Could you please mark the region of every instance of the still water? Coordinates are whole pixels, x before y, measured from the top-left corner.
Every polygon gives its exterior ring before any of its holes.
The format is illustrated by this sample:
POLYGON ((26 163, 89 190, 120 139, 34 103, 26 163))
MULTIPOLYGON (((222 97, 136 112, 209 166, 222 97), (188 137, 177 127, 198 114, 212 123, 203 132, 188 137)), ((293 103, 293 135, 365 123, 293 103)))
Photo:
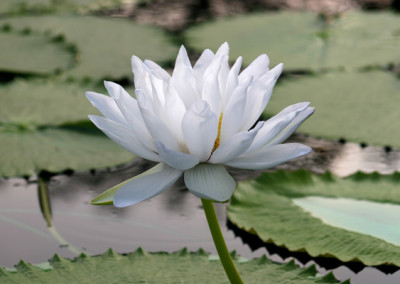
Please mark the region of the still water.
MULTIPOLYGON (((103 191, 118 183, 151 167, 149 163, 138 159, 130 165, 115 169, 52 176, 46 188, 40 190, 36 179, 13 178, 0 180, 0 266, 11 267, 21 259, 35 264, 45 262, 56 253, 64 257, 73 258, 81 252, 89 254, 101 254, 111 247, 116 251, 121 253, 134 251, 139 247, 149 251, 163 251, 172 252, 185 247, 193 251, 202 248, 211 253, 216 253, 202 209, 200 199, 188 193, 180 181, 168 191, 149 200, 128 208, 118 209, 111 206, 90 206, 89 201, 103 191), (48 197, 48 206, 43 200, 48 197)), ((300 141, 313 147, 313 153, 280 167, 287 169, 307 168, 318 173, 328 170, 339 176, 346 176, 358 171, 369 172, 376 171, 385 174, 400 170, 400 152, 380 147, 362 147, 356 144, 331 142, 298 136, 293 140, 300 141)), ((315 261, 322 275, 331 269, 338 280, 351 279, 353 284, 377 283, 388 284, 400 283, 400 272, 393 268, 386 269, 385 273, 373 267, 355 266, 335 262, 333 266, 310 258, 302 259, 298 257, 299 265, 309 265, 315 261)), ((266 254, 272 259, 279 262, 287 261, 296 254, 274 246, 255 245, 254 238, 247 237, 237 229, 232 230, 226 219, 224 204, 217 204, 216 209, 229 249, 236 250, 242 257, 253 258, 266 254)), ((253 177, 260 173, 240 170, 231 170, 237 180, 253 177)))

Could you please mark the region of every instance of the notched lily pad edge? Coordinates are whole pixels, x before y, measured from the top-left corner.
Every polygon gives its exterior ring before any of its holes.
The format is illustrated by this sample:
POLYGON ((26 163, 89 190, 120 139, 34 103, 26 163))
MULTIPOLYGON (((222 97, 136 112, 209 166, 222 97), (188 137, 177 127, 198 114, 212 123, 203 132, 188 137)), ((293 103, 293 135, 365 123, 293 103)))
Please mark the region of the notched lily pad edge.
MULTIPOLYGON (((27 271, 48 272, 57 269, 53 265, 57 264, 61 265, 61 269, 67 269, 76 263, 78 264, 82 262, 91 261, 102 258, 106 259, 109 261, 113 259, 117 260, 123 258, 132 258, 158 256, 166 256, 185 257, 189 256, 202 257, 208 257, 209 262, 219 261, 218 256, 210 254, 201 248, 194 252, 189 252, 186 247, 173 253, 163 252, 148 252, 139 247, 135 252, 125 254, 117 253, 111 248, 107 250, 104 254, 96 255, 92 256, 82 253, 74 259, 66 259, 57 254, 56 254, 47 262, 36 264, 32 264, 21 260, 13 268, 1 267, 0 265, 0 278, 10 276, 17 274, 21 271, 27 271)), ((319 275, 315 263, 305 268, 302 268, 297 265, 293 259, 283 264, 272 262, 266 255, 253 259, 243 259, 238 256, 235 251, 231 251, 231 256, 240 268, 241 263, 247 263, 251 262, 257 265, 266 265, 270 264, 280 266, 276 268, 285 271, 299 270, 298 276, 303 276, 319 283, 331 283, 350 284, 350 280, 347 280, 340 282, 336 279, 332 272, 330 272, 322 276, 319 275)))

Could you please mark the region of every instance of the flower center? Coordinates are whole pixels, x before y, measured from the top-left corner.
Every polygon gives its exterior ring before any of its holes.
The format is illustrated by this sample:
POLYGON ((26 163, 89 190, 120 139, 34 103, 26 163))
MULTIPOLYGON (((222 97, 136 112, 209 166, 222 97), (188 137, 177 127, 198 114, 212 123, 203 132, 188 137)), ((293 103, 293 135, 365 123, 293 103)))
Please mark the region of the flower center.
POLYGON ((218 133, 212 150, 211 154, 219 147, 220 143, 221 127, 223 117, 223 113, 221 113, 219 118, 218 129, 218 133))

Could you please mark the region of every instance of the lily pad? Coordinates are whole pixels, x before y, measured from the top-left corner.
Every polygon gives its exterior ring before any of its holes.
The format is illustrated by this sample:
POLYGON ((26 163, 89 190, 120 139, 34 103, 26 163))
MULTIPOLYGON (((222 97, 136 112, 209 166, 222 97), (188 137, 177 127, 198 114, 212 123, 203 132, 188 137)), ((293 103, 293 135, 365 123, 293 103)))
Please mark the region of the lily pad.
POLYGON ((44 16, 28 16, 7 18, 0 20, 0 26, 9 25, 12 29, 21 30, 28 28, 34 31, 48 32, 55 36, 63 36, 67 42, 71 42, 77 46, 78 52, 76 57, 77 63, 76 67, 65 72, 66 76, 82 79, 83 78, 118 80, 132 77, 130 59, 133 54, 141 58, 147 58, 160 63, 173 61, 177 53, 177 46, 173 45, 167 36, 160 30, 153 27, 138 24, 126 19, 114 18, 105 18, 89 16, 67 15, 46 15, 44 16))
MULTIPOLYGON (((221 265, 218 260, 214 261, 202 250, 191 254, 185 249, 172 254, 162 253, 148 253, 140 249, 131 254, 125 255, 118 254, 111 250, 100 256, 88 256, 84 254, 71 261, 56 255, 46 265, 34 266, 23 261, 17 264, 14 273, 0 267, 0 282, 5 283, 65 283, 181 283, 229 283, 221 265)), ((315 266, 311 266, 305 269, 298 268, 293 261, 283 265, 273 263, 265 257, 237 263, 238 268, 243 278, 246 283, 294 283, 298 284, 307 283, 338 283, 331 273, 323 277, 316 276, 317 272, 315 266)), ((350 283, 346 281, 341 283, 350 283)))
POLYGON ((385 12, 363 13, 348 13, 336 18, 325 20, 315 14, 304 12, 286 12, 263 13, 227 18, 192 27, 185 34, 190 46, 198 50, 206 48, 216 49, 222 42, 226 41, 230 42, 232 58, 243 56, 244 63, 248 64, 260 54, 267 53, 271 60, 272 67, 283 61, 287 70, 318 70, 322 68, 353 67, 362 67, 372 65, 381 65, 398 62, 400 58, 399 50, 400 46, 400 17, 393 13, 385 12))
MULTIPOLYGON (((359 218, 360 227, 365 227, 360 222, 370 225, 373 220, 369 220, 373 214, 377 218, 383 214, 380 206, 369 206, 370 214, 360 214, 363 203, 368 202, 400 207, 400 194, 398 187, 400 180, 400 174, 385 175, 358 173, 343 179, 335 177, 328 173, 318 176, 305 171, 289 172, 280 171, 272 173, 265 173, 256 180, 241 182, 233 195, 232 201, 228 208, 228 218, 237 226, 249 232, 258 235, 264 242, 273 242, 278 245, 287 247, 290 251, 305 251, 313 257, 335 257, 342 261, 358 261, 371 266, 386 264, 400 266, 400 241, 394 245, 392 239, 388 239, 384 236, 395 232, 392 221, 396 223, 398 229, 400 222, 397 215, 392 214, 391 219, 381 225, 378 221, 374 222, 385 228, 380 232, 375 232, 369 228, 367 232, 355 227, 350 229, 342 224, 354 218, 359 218), (343 210, 340 199, 324 208, 330 210, 330 222, 325 215, 304 205, 308 198, 331 200, 339 198, 348 200, 352 200, 354 210, 343 210)), ((314 200, 314 205, 323 203, 314 200)), ((400 232, 395 233, 400 236, 400 232)))
POLYGON ((55 42, 48 37, 36 34, 23 34, 9 31, 9 32, 2 31, 4 32, 0 32, 0 50, 2 51, 0 54, 0 71, 5 72, 21 73, 46 75, 50 75, 56 72, 59 72, 73 66, 74 62, 74 53, 69 50, 67 44, 60 42, 55 42))
POLYGON ((299 131, 315 136, 332 139, 344 138, 351 141, 379 145, 388 145, 400 148, 400 134, 397 123, 400 119, 400 113, 398 109, 400 102, 400 80, 388 72, 376 71, 358 73, 331 73, 318 76, 301 78, 294 80, 285 80, 275 88, 274 93, 265 111, 266 116, 278 112, 289 104, 301 101, 310 101, 316 110, 314 116, 299 127, 299 131))
POLYGON ((2 114, 0 120, 0 128, 6 124, 32 126, 53 126, 88 120, 88 114, 98 114, 97 111, 86 98, 85 92, 89 90, 93 91, 97 91, 105 93, 105 88, 94 84, 86 84, 75 82, 67 82, 55 79, 51 80, 40 79, 36 80, 17 80, 6 85, 0 86, 0 113, 2 114))
POLYGON ((4 128, 0 132, 0 154, 2 162, 0 164, 0 176, 28 176, 36 174, 43 169, 52 172, 60 172, 67 169, 82 170, 94 168, 102 168, 125 163, 133 159, 133 155, 125 150, 103 134, 98 130, 93 127, 83 125, 81 126, 71 126, 67 127, 38 129, 4 128))

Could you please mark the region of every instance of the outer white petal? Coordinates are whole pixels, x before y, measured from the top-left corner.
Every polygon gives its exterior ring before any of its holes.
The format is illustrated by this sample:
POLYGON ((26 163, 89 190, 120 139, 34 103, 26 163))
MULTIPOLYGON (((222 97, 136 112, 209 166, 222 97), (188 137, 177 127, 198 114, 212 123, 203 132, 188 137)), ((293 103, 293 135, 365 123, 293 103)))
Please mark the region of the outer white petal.
POLYGON ((122 186, 119 190, 115 195, 113 200, 114 206, 119 207, 124 207, 132 205, 148 199, 165 191, 182 175, 182 171, 169 167, 161 163, 156 166, 148 171, 148 174, 144 173, 142 175, 135 179, 122 186))
POLYGON ((218 119, 215 113, 211 111, 208 105, 205 101, 199 101, 192 106, 185 114, 182 123, 182 129, 186 145, 190 153, 198 157, 203 162, 209 158, 217 136, 218 134, 218 119))
POLYGON ((279 113, 266 121, 263 126, 257 134, 253 142, 246 152, 250 152, 258 149, 266 145, 279 134, 288 126, 295 121, 296 117, 307 108, 310 103, 306 102, 302 103, 298 103, 287 107, 279 113))
POLYGON ((136 96, 138 100, 138 104, 144 121, 146 126, 154 141, 162 141, 167 147, 172 149, 176 151, 180 151, 180 148, 178 142, 169 129, 157 114, 154 113, 151 107, 151 103, 147 97, 139 90, 136 90, 136 96))
POLYGON ((98 116, 90 115, 89 117, 92 122, 110 138, 115 142, 136 155, 146 159, 159 162, 161 159, 157 154, 147 147, 141 143, 130 129, 124 125, 118 123, 114 121, 107 118, 98 116))
POLYGON ((144 90, 145 93, 150 94, 152 93, 151 84, 149 76, 149 73, 151 73, 151 71, 138 57, 134 56, 132 56, 131 61, 132 66, 132 70, 134 74, 134 80, 135 88, 144 90))
POLYGON ((104 81, 104 84, 107 90, 114 100, 120 111, 123 115, 125 119, 128 123, 128 127, 132 129, 132 130, 136 136, 143 144, 148 146, 155 150, 152 138, 151 137, 144 122, 137 103, 136 99, 127 93, 123 87, 115 83, 107 81, 104 81))
POLYGON ((279 64, 268 72, 266 75, 258 79, 254 79, 252 84, 248 88, 246 104, 244 116, 243 123, 240 128, 243 131, 247 130, 252 127, 259 117, 265 108, 271 96, 273 88, 283 69, 283 64, 279 64))
POLYGON ((267 55, 265 54, 261 54, 263 55, 258 56, 247 68, 243 70, 239 76, 239 82, 241 82, 247 78, 245 77, 249 77, 251 76, 255 78, 256 79, 264 74, 268 71, 269 59, 267 55))
POLYGON ((307 154, 313 149, 305 145, 297 143, 288 143, 286 144, 280 144, 269 147, 266 147, 248 154, 247 153, 241 156, 226 163, 225 164, 233 167, 254 170, 258 170, 271 168, 286 162, 297 157, 307 154))
POLYGON ((236 186, 236 184, 234 180, 226 170, 223 166, 219 165, 207 164, 200 164, 195 167, 191 169, 184 172, 184 178, 185 184, 189 190, 191 192, 198 197, 217 201, 221 202, 229 200, 236 186))
POLYGON ((86 92, 86 96, 91 103, 106 117, 122 124, 126 124, 127 122, 114 100, 110 97, 105 95, 93 92, 86 92))
POLYGON ((259 130, 262 126, 264 122, 259 122, 254 129, 247 132, 242 132, 238 133, 225 142, 220 145, 213 153, 209 161, 211 163, 218 164, 222 164, 227 162, 239 156, 246 151, 253 141, 254 138, 259 130))
POLYGON ((193 74, 195 79, 196 77, 196 85, 197 91, 200 95, 201 94, 203 85, 203 77, 204 73, 211 63, 214 58, 214 54, 211 50, 207 49, 205 50, 204 50, 202 54, 193 67, 193 74))
POLYGON ((210 67, 216 67, 214 68, 208 68, 206 73, 204 76, 203 86, 202 93, 202 99, 207 102, 211 109, 214 113, 219 114, 221 111, 221 95, 218 80, 218 76, 221 65, 214 65, 210 67))
POLYGON ((281 143, 287 139, 300 125, 307 118, 314 113, 314 108, 312 107, 308 107, 307 109, 298 114, 294 120, 288 125, 272 140, 267 144, 267 146, 271 145, 275 145, 281 143))
POLYGON ((200 159, 190 154, 188 154, 181 152, 175 151, 165 146, 162 142, 157 141, 155 142, 157 149, 157 150, 163 161, 163 162, 176 169, 182 170, 186 170, 191 168, 198 164, 200 159))

